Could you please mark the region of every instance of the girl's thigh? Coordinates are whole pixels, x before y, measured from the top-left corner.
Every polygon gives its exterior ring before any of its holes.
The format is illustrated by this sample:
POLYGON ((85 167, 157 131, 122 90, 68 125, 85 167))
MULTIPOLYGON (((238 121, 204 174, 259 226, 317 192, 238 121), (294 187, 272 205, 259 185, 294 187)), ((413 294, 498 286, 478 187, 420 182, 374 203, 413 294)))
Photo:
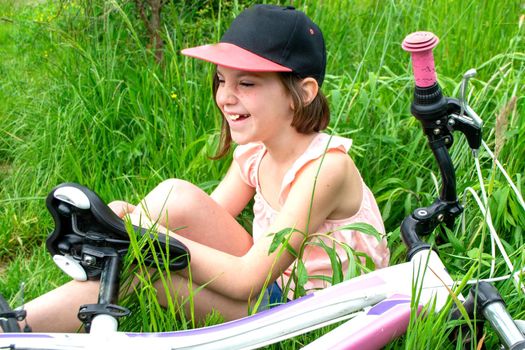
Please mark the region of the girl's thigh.
POLYGON ((141 214, 161 226, 165 227, 174 232, 194 241, 234 255, 240 256, 245 254, 253 244, 251 235, 221 206, 206 193, 196 186, 186 181, 175 179, 170 179, 162 182, 150 192, 134 210, 133 215, 141 214))

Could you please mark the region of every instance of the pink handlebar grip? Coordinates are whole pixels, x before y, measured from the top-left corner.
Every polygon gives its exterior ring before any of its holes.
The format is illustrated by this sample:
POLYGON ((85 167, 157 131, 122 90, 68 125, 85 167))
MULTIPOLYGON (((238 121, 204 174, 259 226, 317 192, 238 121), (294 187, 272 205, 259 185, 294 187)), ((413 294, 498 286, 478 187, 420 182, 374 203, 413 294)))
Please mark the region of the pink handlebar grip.
POLYGON ((438 44, 439 38, 431 32, 426 32, 423 31, 419 32, 415 32, 408 35, 404 40, 401 47, 406 51, 411 52, 413 72, 414 74, 416 86, 421 87, 427 87, 431 86, 436 82, 436 78, 434 62, 434 58, 431 50, 438 44))

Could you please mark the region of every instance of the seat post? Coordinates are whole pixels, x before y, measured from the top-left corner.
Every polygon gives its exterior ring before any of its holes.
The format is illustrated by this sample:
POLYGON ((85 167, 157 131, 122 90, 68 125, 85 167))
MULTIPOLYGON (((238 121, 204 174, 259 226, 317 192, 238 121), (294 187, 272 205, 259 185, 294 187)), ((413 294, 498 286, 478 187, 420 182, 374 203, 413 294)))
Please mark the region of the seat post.
POLYGON ((118 300, 118 296, 120 284, 120 278, 121 258, 115 251, 114 254, 106 255, 103 270, 101 274, 99 293, 98 304, 117 304, 118 300))
POLYGON ((113 332, 117 330, 118 324, 118 318, 129 315, 130 311, 126 308, 117 305, 120 285, 120 277, 121 257, 114 248, 106 247, 88 247, 84 246, 84 252, 89 252, 90 254, 84 256, 84 262, 89 264, 89 261, 103 260, 103 268, 101 274, 98 300, 97 304, 82 305, 79 310, 78 314, 78 318, 82 321, 87 332, 113 332))

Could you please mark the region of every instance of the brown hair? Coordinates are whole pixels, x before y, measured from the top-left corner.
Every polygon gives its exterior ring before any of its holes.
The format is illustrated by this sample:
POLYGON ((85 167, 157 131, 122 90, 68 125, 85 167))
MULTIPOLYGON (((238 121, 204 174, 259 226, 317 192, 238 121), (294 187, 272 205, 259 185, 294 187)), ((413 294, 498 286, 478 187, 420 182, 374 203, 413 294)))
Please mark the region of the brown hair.
MULTIPOLYGON (((323 130, 328 126, 330 119, 330 112, 328 102, 323 93, 319 90, 315 98, 308 104, 304 104, 304 92, 298 83, 303 79, 296 74, 292 73, 283 73, 279 72, 278 75, 285 88, 291 95, 294 108, 294 114, 291 125, 300 133, 307 134, 323 130)), ((217 152, 211 159, 219 159, 226 155, 230 150, 232 141, 229 126, 223 115, 222 121, 219 148, 217 152)), ((213 75, 213 93, 214 101, 219 85, 219 80, 217 74, 213 75)))

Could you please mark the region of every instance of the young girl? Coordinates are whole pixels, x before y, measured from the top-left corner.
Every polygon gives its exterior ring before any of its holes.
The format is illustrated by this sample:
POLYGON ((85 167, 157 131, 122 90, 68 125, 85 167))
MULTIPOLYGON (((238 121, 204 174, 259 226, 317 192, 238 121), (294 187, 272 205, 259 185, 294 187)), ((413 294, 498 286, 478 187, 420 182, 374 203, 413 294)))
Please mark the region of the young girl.
MULTIPOLYGON (((219 43, 182 50, 183 54, 215 63, 214 97, 223 119, 221 146, 217 156, 226 155, 233 141, 237 145, 230 168, 218 187, 209 195, 190 183, 175 179, 162 182, 136 206, 119 201, 109 204, 120 217, 128 216, 134 224, 146 226, 156 224, 185 244, 191 252, 192 289, 206 286, 194 295, 194 313, 201 318, 215 308, 228 320, 246 316, 262 290, 265 294, 265 305, 276 300, 293 298, 294 285, 291 274, 295 257, 288 253, 268 252, 275 232, 290 228, 289 243, 296 252, 313 233, 331 233, 323 238, 330 247, 334 239, 370 256, 378 269, 387 266, 389 257, 386 241, 362 233, 337 228, 352 223, 365 221, 384 233, 380 214, 372 194, 363 181, 348 153, 352 140, 320 133, 329 123, 329 111, 326 100, 319 89, 323 82, 326 60, 324 42, 321 31, 305 14, 290 7, 256 5, 242 12, 233 22, 219 43), (253 233, 249 234, 235 219, 253 197, 254 203, 253 233), (290 290, 287 296, 280 295, 285 287, 290 290)), ((76 316, 79 305, 96 302, 98 289, 97 281, 79 282, 73 281, 25 305, 28 322, 35 331, 74 331, 80 325, 76 316)), ((310 277, 304 288, 308 291, 326 287, 323 277, 332 275, 329 256, 317 245, 306 245, 302 259, 310 277)), ((170 293, 181 300, 188 296, 188 272, 184 270, 172 274, 170 293)), ((348 265, 346 252, 336 243, 343 269, 348 265)), ((166 304, 165 288, 158 283, 159 302, 166 304)))

